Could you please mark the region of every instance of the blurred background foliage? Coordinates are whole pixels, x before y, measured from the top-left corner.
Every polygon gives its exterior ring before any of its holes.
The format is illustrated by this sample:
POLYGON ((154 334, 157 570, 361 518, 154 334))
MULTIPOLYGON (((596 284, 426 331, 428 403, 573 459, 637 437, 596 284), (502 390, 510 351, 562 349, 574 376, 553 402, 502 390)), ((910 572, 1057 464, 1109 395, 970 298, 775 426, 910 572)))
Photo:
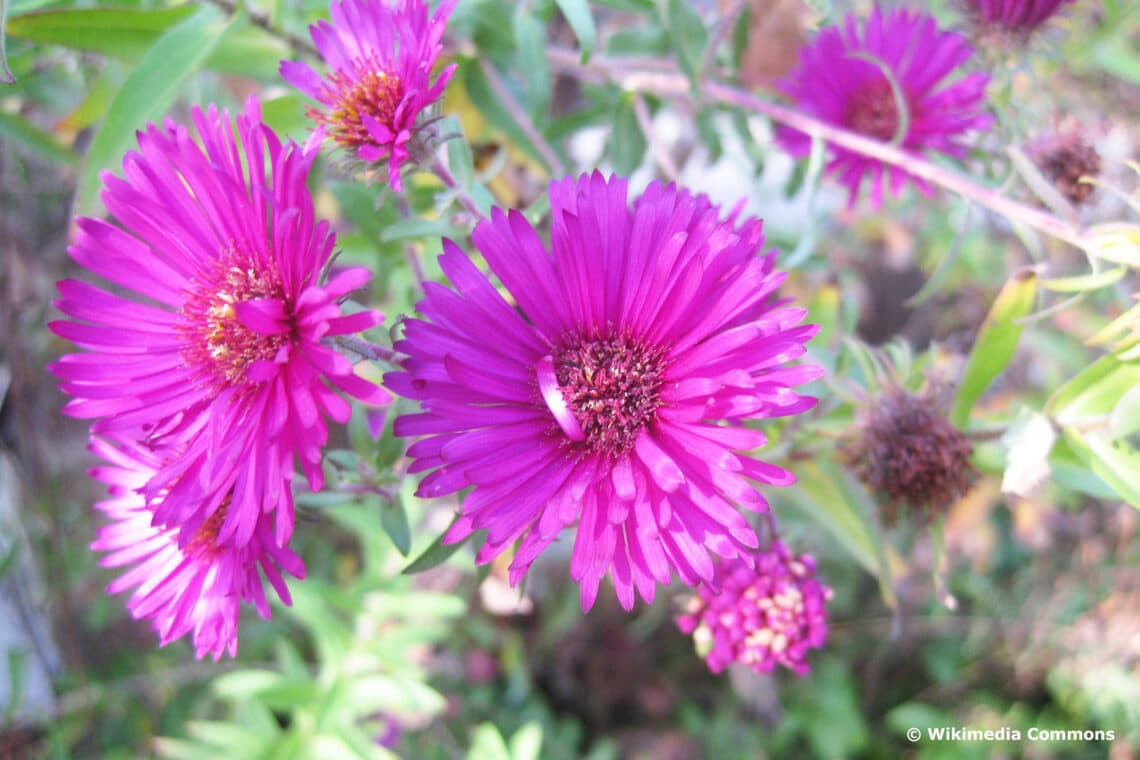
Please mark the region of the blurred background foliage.
MULTIPOLYGON (((768 495, 790 545, 814 553, 834 594, 831 636, 807 675, 711 674, 671 621, 684 590, 625 615, 604 592, 592 613, 582 616, 558 542, 540 558, 521 592, 506 586, 506 562, 475 570, 471 548, 438 545, 456 504, 418 501, 389 422, 377 440, 360 413, 326 460, 331 490, 303 497, 296 547, 310 572, 271 621, 245 620, 236 661, 196 662, 184 641, 164 649, 103 590, 110 578, 87 549, 96 525, 83 426, 58 415, 63 400, 41 367, 66 349, 45 329, 56 280, 73 272, 65 251, 72 215, 99 213, 99 171, 117 168, 137 129, 168 114, 185 121, 192 103, 238 104, 256 90, 272 127, 300 141, 308 132, 304 101, 275 75, 279 59, 308 55, 307 24, 328 14, 324 0, 192 3, 7 0, 7 61, 16 82, 0 86, 0 580, 7 628, 0 707, 0 757, 445 758, 496 759, 764 757, 1136 757, 1140 752, 1140 454, 1140 310, 1135 301, 1140 254, 1140 150, 1140 9, 1133 0, 1082 0, 1022 49, 977 42, 1000 123, 965 162, 945 167, 1082 231, 1074 246, 948 192, 849 209, 813 161, 792 162, 772 142, 770 121, 706 96, 708 77, 764 92, 789 69, 810 30, 869 4, 836 0, 529 0, 462 0, 448 25, 447 52, 461 66, 445 97, 440 131, 449 168, 480 207, 513 206, 542 221, 547 178, 596 167, 634 175, 634 187, 661 176, 760 216, 792 275, 786 288, 823 328, 809 349, 826 370, 814 413, 764 427, 772 442, 765 454, 798 472, 799 485, 768 495), (882 523, 878 501, 834 455, 887 387, 919 391, 935 381, 951 387, 950 419, 974 441, 974 486, 936 520, 882 523), (1041 175, 1022 159, 1035 140, 1060 128, 1077 130, 1103 157, 1092 202, 1078 210, 1041 188, 1041 175), (909 743, 907 727, 1112 729, 1113 742, 909 743), (653 87, 654 74, 690 79, 681 95, 653 87)), ((341 256, 374 269, 373 294, 394 333, 419 296, 413 259, 437 280, 440 235, 464 241, 472 221, 452 194, 426 173, 411 180, 405 216, 390 190, 361 182, 327 159, 311 180, 321 213, 336 220, 341 256)), ((945 23, 973 33, 952 0, 924 4, 945 23)))

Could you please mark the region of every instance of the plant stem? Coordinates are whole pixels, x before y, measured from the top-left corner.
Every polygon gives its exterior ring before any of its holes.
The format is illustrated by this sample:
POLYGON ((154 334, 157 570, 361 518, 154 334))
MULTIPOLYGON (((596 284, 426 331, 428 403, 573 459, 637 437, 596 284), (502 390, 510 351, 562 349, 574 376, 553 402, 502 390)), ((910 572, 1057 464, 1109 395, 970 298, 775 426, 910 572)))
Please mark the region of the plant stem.
POLYGON ((334 337, 335 344, 352 352, 363 358, 382 361, 394 366, 396 354, 393 350, 370 342, 354 336, 343 335, 334 337))
POLYGON ((318 59, 321 55, 314 45, 307 40, 284 30, 274 24, 268 16, 254 11, 244 4, 240 10, 234 0, 209 0, 207 1, 220 8, 231 16, 241 14, 246 16, 252 25, 285 42, 293 51, 305 54, 318 59))
MULTIPOLYGON (((772 120, 832 144, 900 168, 909 174, 945 188, 1003 216, 1078 247, 1084 244, 1082 230, 1056 216, 1018 202, 904 150, 814 118, 789 107, 772 102, 737 88, 709 81, 701 90, 708 101, 734 106, 765 115, 772 120)), ((596 80, 616 82, 628 91, 650 93, 658 96, 688 99, 691 95, 690 83, 677 69, 648 71, 632 68, 626 59, 594 56, 588 64, 579 63, 577 52, 553 47, 547 51, 548 58, 557 69, 591 77, 596 80)))
POLYGON ((539 131, 525 110, 519 103, 495 67, 482 57, 479 61, 480 70, 486 78, 490 87, 515 122, 553 172, 557 178, 566 175, 566 169, 556 152, 539 131))
MULTIPOLYGON (((423 290, 424 283, 427 279, 421 261, 419 250, 413 243, 407 243, 404 247, 406 257, 412 270, 417 282, 423 290)), ((397 194, 398 204, 401 215, 404 219, 411 219, 414 215, 406 197, 401 194, 397 194)))
POLYGON ((467 212, 477 220, 482 220, 486 218, 466 189, 460 185, 454 176, 442 161, 437 156, 431 165, 431 170, 454 194, 457 199, 467 212))

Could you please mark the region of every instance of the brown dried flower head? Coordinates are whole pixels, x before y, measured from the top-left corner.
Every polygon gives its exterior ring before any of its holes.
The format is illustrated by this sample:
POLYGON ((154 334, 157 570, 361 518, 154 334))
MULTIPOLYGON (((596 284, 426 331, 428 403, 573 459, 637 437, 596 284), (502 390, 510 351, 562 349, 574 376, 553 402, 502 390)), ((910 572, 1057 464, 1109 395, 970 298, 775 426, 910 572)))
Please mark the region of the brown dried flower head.
POLYGON ((1101 168, 1101 158, 1097 151, 1087 143, 1078 130, 1067 130, 1040 140, 1032 149, 1032 158, 1040 170, 1066 199, 1078 206, 1088 201, 1095 188, 1093 184, 1080 181, 1081 177, 1097 177, 1101 168))
POLYGON ((881 504, 884 522, 891 524, 910 510, 921 519, 928 519, 934 514, 945 510, 968 490, 974 470, 969 460, 973 450, 972 444, 946 417, 941 386, 933 385, 921 394, 914 394, 897 387, 890 388, 873 400, 858 425, 856 438, 843 449, 842 455, 846 463, 869 488, 885 497, 881 504))

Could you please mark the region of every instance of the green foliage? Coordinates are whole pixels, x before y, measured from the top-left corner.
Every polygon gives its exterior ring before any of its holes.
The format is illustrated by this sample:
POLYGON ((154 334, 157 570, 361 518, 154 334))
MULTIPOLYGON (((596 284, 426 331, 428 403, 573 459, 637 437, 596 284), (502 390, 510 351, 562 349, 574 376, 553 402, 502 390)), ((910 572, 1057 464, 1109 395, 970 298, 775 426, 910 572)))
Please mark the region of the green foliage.
POLYGON ((92 213, 100 187, 100 172, 108 168, 117 171, 123 156, 133 143, 136 131, 149 122, 158 122, 175 99, 182 84, 200 67, 228 27, 229 21, 211 6, 205 6, 168 28, 140 58, 138 65, 128 77, 110 104, 106 118, 89 148, 80 182, 76 206, 82 213, 92 213))

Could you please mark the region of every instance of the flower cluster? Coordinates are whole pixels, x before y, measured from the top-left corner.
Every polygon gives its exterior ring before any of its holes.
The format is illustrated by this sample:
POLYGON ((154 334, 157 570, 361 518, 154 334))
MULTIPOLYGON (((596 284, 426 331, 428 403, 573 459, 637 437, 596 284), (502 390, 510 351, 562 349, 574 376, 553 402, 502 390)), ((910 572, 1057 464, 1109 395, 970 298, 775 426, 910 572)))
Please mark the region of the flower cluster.
POLYGON ((800 324, 806 312, 774 297, 786 274, 776 269, 774 252, 757 255, 763 244, 761 221, 724 219, 707 198, 655 182, 629 207, 626 180, 595 174, 552 182, 549 189, 552 224, 549 248, 520 213, 496 211, 472 233, 475 245, 513 300, 509 302, 461 249, 447 241, 440 262, 454 289, 430 283, 418 308, 424 319, 408 319, 397 349, 405 355, 404 371, 387 375, 384 382, 399 395, 419 400, 424 411, 396 419, 396 434, 421 437, 407 452, 416 460, 410 471, 429 471, 417 494, 436 497, 473 487, 445 540, 453 543, 480 529, 488 532, 477 561, 488 562, 520 541, 510 566, 510 581, 517 583, 537 556, 566 528, 576 525, 570 576, 580 583, 583 609, 593 606, 602 577, 609 573, 622 606, 632 608, 635 590, 646 600, 675 573, 686 585, 714 579, 713 554, 726 559, 745 557, 759 544, 753 529, 736 508, 765 511, 769 505, 751 484, 788 485, 794 476, 747 454, 765 442, 764 434, 743 422, 800 413, 816 403, 793 388, 822 374, 814 365, 789 366, 818 328, 800 324))
MULTIPOLYGON (((890 142, 918 157, 931 150, 962 159, 967 154, 962 137, 971 130, 984 131, 992 125, 993 118, 982 111, 989 77, 978 71, 953 79, 953 73, 973 55, 965 36, 939 29, 934 18, 905 9, 885 10, 875 7, 864 22, 851 15, 843 24, 822 29, 813 42, 801 50, 798 65, 779 86, 805 114, 876 140, 890 142)), ((862 153, 836 146, 826 169, 849 188, 849 203, 853 204, 864 178, 870 177, 872 205, 881 206, 886 188, 896 197, 908 179, 929 195, 930 187, 925 181, 862 153)), ((807 156, 812 142, 806 134, 786 127, 777 132, 781 144, 795 156, 807 156)))
POLYGON ((94 471, 116 497, 102 507, 116 523, 104 531, 94 547, 113 551, 108 563, 140 562, 111 589, 141 584, 130 606, 135 616, 151 618, 164 643, 192 629, 199 654, 236 648, 236 599, 252 600, 267 615, 256 569, 259 565, 284 599, 288 598, 275 564, 300 577, 304 566, 287 549, 294 523, 291 483, 297 462, 314 490, 322 488, 321 449, 328 437, 327 420, 345 423, 351 410, 341 392, 369 403, 384 403, 387 393, 355 375, 351 364, 328 345, 330 337, 361 331, 382 321, 379 312, 341 313, 340 299, 370 280, 366 268, 344 269, 323 283, 319 276, 329 263, 335 239, 327 222, 317 220, 305 181, 318 144, 284 144, 262 123, 258 101, 252 97, 235 124, 226 111, 193 109, 198 141, 180 124, 151 125, 138 135, 139 149, 124 158, 122 178, 105 173, 102 200, 121 225, 81 217, 70 255, 82 266, 119 287, 115 292, 78 280, 60 281, 57 308, 71 319, 51 323, 51 330, 87 351, 64 356, 50 368, 73 399, 63 412, 92 421, 92 449, 117 467, 94 471))
POLYGON ((770 672, 779 664, 801 675, 809 671, 807 656, 810 649, 822 647, 828 632, 826 605, 833 593, 815 577, 816 566, 814 558, 806 554, 794 556, 780 540, 774 540, 768 549, 756 552, 749 563, 737 562, 726 568, 720 591, 701 585, 696 595, 690 598, 686 611, 676 621, 682 633, 693 635, 698 649, 713 672, 717 674, 733 663, 743 664, 760 673, 770 672))

